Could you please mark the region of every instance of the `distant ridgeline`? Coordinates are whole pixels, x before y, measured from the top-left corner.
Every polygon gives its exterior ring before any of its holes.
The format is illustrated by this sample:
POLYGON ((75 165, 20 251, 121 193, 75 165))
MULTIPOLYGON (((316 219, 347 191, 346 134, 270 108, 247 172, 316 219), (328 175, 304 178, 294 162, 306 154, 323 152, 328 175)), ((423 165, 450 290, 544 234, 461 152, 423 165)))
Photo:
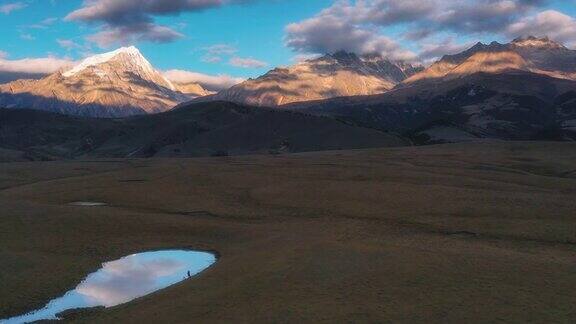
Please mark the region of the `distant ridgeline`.
POLYGON ((251 107, 225 102, 212 102, 187 105, 168 112, 121 119, 106 119, 84 118, 26 109, 0 109, 0 161, 15 160, 42 160, 103 157, 110 158, 189 157, 253 154, 273 154, 330 150, 404 146, 411 144, 399 136, 376 130, 352 125, 329 118, 285 111, 251 107))

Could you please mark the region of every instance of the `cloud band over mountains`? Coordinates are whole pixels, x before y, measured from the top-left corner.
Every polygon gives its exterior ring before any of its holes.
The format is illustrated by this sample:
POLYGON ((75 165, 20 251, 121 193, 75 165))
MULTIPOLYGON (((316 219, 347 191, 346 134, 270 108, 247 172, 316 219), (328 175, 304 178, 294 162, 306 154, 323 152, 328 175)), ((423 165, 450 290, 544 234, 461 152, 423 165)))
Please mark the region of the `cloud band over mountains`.
MULTIPOLYGON (((436 58, 433 54, 441 55, 442 48, 446 48, 447 54, 470 43, 462 39, 491 35, 507 39, 529 35, 546 36, 576 47, 576 20, 567 14, 550 8, 551 0, 335 0, 329 6, 310 18, 285 26, 285 45, 298 54, 320 54, 345 50, 357 53, 377 52, 395 59, 416 60, 424 61, 436 58)), ((158 17, 171 16, 223 7, 228 5, 261 2, 283 2, 288 0, 84 0, 81 7, 67 14, 63 20, 95 25, 100 30, 87 36, 87 40, 104 48, 143 42, 164 43, 173 42, 186 36, 175 27, 160 24, 156 21, 158 17)), ((24 6, 21 1, 6 5, 6 11, 19 9, 24 6)), ((206 58, 206 62, 218 62, 222 59, 213 55, 206 58)), ((229 62, 235 66, 247 66, 246 62, 229 62)), ((249 66, 265 66, 254 61, 249 66)), ((576 0, 566 0, 575 4, 576 0)))
MULTIPOLYGON (((444 55, 460 52, 478 41, 507 41, 520 36, 533 35, 539 37, 547 36, 572 48, 576 47, 576 19, 568 4, 576 5, 575 0, 333 0, 324 8, 317 4, 313 13, 306 16, 297 15, 286 27, 283 22, 274 26, 274 38, 265 39, 267 24, 255 38, 282 45, 282 38, 276 34, 284 29, 283 43, 292 52, 279 50, 262 57, 267 48, 260 48, 260 52, 247 47, 253 34, 237 36, 239 40, 222 38, 218 32, 202 34, 204 26, 196 22, 193 15, 170 20, 165 18, 191 13, 257 2, 261 4, 292 3, 288 0, 83 0, 73 9, 67 6, 58 12, 15 27, 14 34, 21 38, 17 41, 41 39, 37 32, 68 28, 68 32, 53 40, 61 48, 18 54, 18 49, 5 42, 0 49, 9 51, 12 55, 8 58, 0 52, 0 83, 23 77, 36 78, 58 70, 75 60, 102 51, 93 44, 109 49, 120 45, 133 45, 144 42, 169 43, 190 36, 187 40, 176 45, 180 50, 179 56, 190 55, 195 51, 203 55, 195 61, 217 66, 206 70, 215 73, 239 74, 244 77, 252 76, 247 69, 257 70, 303 58, 345 50, 359 54, 376 52, 390 58, 429 63, 444 55), (24 55, 38 55, 43 57, 31 58, 24 55), (194 26, 194 35, 191 30, 187 25, 194 26)), ((0 5, 0 17, 7 19, 26 14, 27 10, 36 10, 34 1, 22 0, 7 0, 0 5)), ((250 6, 247 10, 265 10, 264 6, 250 6)), ((167 68, 183 68, 188 64, 173 66, 165 62, 167 68)), ((238 17, 234 24, 244 24, 243 17, 238 17)), ((266 42, 253 42, 254 49, 266 42)), ((220 78, 219 82, 232 83, 220 78)), ((296 4, 293 8, 298 12, 299 8, 296 4)), ((163 53, 159 57, 169 56, 163 53)))
POLYGON ((58 71, 61 70, 72 67, 75 63, 74 61, 66 58, 60 58, 52 56, 41 58, 27 58, 15 60, 10 60, 7 53, 0 51, 0 83, 21 79, 37 79, 58 71))
POLYGON ((212 91, 218 91, 232 87, 232 86, 244 81, 244 79, 242 78, 233 77, 228 75, 211 75, 183 70, 174 69, 164 72, 164 76, 168 79, 173 82, 182 83, 197 83, 206 89, 212 91))
POLYGON ((463 45, 454 43, 455 37, 472 37, 490 34, 511 38, 530 34, 547 35, 571 45, 576 44, 576 23, 574 18, 555 10, 540 11, 550 2, 545 0, 355 0, 338 0, 331 6, 323 10, 313 17, 287 26, 285 44, 298 53, 316 53, 333 52, 340 49, 358 53, 378 52, 393 58, 427 60, 432 53, 439 54, 440 44, 450 50, 460 49, 463 45), (388 29, 403 30, 394 39, 382 30, 388 29), (412 43, 411 49, 404 48, 406 43, 412 43))

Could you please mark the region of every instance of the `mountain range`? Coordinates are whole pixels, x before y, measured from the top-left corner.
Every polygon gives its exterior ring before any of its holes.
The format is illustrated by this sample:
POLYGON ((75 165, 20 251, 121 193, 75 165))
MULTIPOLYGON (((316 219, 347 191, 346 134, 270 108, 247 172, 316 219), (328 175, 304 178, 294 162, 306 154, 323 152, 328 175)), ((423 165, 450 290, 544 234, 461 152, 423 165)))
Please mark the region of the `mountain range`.
POLYGON ((527 37, 517 39, 508 44, 492 43, 488 45, 479 43, 460 54, 446 56, 423 71, 408 78, 391 91, 379 95, 338 98, 289 106, 288 108, 310 113, 330 116, 370 127, 399 132, 421 144, 469 141, 484 139, 525 140, 576 140, 576 82, 574 76, 576 69, 576 52, 546 38, 527 37))
POLYGON ((547 38, 525 37, 506 43, 477 44, 458 54, 445 56, 425 69, 405 62, 392 61, 375 54, 367 55, 340 52, 301 62, 287 68, 277 68, 256 79, 251 79, 216 94, 211 93, 198 84, 179 84, 169 81, 146 60, 135 47, 129 47, 88 58, 73 68, 56 73, 39 80, 22 80, 0 85, 0 108, 28 108, 91 118, 41 116, 28 111, 15 116, 17 109, 3 109, 0 121, 0 148, 16 151, 35 152, 32 156, 141 156, 202 156, 224 151, 239 154, 254 152, 372 147, 377 143, 384 145, 428 144, 485 140, 576 140, 576 52, 547 38), (25 127, 26 117, 58 120, 58 125, 73 132, 64 133, 40 123, 33 127, 25 127), (92 117, 125 117, 134 115, 148 116, 116 120, 96 119, 92 117), (20 140, 30 138, 25 146, 20 140))
POLYGON ((489 44, 478 43, 469 49, 459 54, 445 56, 439 61, 433 64, 424 71, 405 80, 404 84, 411 84, 419 81, 455 78, 480 72, 491 73, 504 73, 516 71, 525 71, 563 79, 576 80, 576 51, 567 48, 561 44, 546 38, 527 37, 516 39, 506 45, 496 42, 489 44))
POLYGON ((363 55, 359 56, 353 53, 342 51, 317 58, 304 61, 290 67, 282 68, 277 68, 256 79, 251 79, 209 97, 199 99, 199 101, 206 100, 228 101, 257 106, 266 106, 273 107, 298 102, 326 99, 336 97, 379 94, 390 90, 407 78, 422 70, 422 66, 414 66, 406 62, 389 60, 378 54, 363 55))
POLYGON ((380 94, 389 91, 404 80, 423 70, 422 66, 414 66, 406 62, 389 60, 377 54, 359 55, 342 51, 317 58, 304 61, 287 68, 277 68, 256 79, 252 79, 217 93, 210 92, 197 83, 183 84, 169 81, 147 61, 135 47, 125 47, 112 52, 97 55, 87 58, 79 64, 68 70, 58 72, 38 80, 19 80, 0 86, 0 106, 11 108, 28 108, 89 117, 124 117, 133 115, 163 112, 197 97, 196 102, 207 101, 227 101, 256 106, 278 106, 291 103, 345 96, 380 94))

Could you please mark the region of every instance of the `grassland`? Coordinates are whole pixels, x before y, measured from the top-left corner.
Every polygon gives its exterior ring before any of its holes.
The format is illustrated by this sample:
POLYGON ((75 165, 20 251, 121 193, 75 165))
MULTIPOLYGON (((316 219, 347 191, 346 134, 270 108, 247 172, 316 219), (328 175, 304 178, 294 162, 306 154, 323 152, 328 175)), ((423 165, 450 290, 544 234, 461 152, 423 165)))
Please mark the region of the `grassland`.
POLYGON ((114 160, 1 163, 0 173, 0 319, 34 309, 76 285, 87 274, 104 262, 135 252, 176 247, 219 251, 221 258, 215 266, 195 278, 130 303, 73 319, 79 322, 111 323, 310 322, 415 322, 438 323, 497 322, 572 323, 576 318, 576 272, 574 267, 576 247, 576 145, 568 143, 488 143, 281 155, 188 159, 114 160), (110 206, 89 208, 67 205, 76 201, 101 201, 110 206))

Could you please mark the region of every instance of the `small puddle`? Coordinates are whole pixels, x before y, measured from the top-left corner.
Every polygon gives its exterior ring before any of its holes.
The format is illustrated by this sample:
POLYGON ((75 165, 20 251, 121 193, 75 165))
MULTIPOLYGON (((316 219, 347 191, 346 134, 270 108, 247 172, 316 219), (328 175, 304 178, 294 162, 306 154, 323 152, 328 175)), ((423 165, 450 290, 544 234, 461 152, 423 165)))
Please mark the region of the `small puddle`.
POLYGON ((90 207, 108 206, 108 204, 107 203, 99 202, 73 202, 68 204, 71 206, 90 207))
POLYGON ((91 274, 74 289, 68 292, 63 296, 49 302, 44 308, 19 316, 0 321, 3 324, 28 323, 43 320, 58 320, 58 314, 68 310, 97 307, 111 307, 125 303, 175 284, 197 274, 211 266, 216 260, 215 254, 204 252, 176 250, 167 250, 134 254, 115 261, 104 263, 101 269, 91 274))

